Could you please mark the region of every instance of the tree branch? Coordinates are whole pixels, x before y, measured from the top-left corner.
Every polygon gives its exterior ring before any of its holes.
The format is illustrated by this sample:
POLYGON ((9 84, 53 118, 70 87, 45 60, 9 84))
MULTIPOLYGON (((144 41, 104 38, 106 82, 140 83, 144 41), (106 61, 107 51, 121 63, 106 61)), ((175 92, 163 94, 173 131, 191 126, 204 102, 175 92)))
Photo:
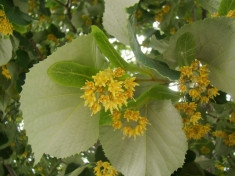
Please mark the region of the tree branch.
POLYGON ((11 166, 12 165, 5 164, 4 165, 10 174, 12 176, 17 176, 15 172, 11 166))

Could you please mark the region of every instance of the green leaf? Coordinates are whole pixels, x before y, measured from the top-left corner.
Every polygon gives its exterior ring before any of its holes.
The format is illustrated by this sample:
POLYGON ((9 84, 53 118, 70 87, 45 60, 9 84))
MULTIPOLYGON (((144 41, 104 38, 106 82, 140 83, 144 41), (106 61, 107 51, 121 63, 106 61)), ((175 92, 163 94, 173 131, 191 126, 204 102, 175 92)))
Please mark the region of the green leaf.
POLYGON ((161 85, 155 85, 150 88, 150 89, 146 91, 142 94, 135 100, 132 101, 128 103, 128 107, 132 107, 133 106, 137 107, 137 108, 142 106, 151 100, 162 100, 171 99, 172 101, 176 101, 180 99, 180 94, 177 92, 170 90, 167 86, 161 85))
POLYGON ((105 11, 103 17, 103 25, 107 32, 112 35, 124 44, 128 45, 129 44, 129 40, 127 27, 128 23, 128 14, 125 9, 131 6, 132 6, 140 0, 116 0, 109 1, 111 0, 105 0, 105 11))
POLYGON ((0 126, 0 149, 3 149, 8 146, 14 141, 15 137, 16 127, 14 125, 10 124, 6 124, 6 125, 1 123, 0 126))
POLYGON ((146 66, 155 70, 160 74, 163 76, 167 77, 172 80, 178 80, 180 76, 180 72, 170 69, 168 65, 167 64, 156 59, 149 58, 148 56, 147 56, 142 52, 139 44, 136 37, 135 30, 134 20, 133 17, 131 17, 129 22, 128 29, 130 37, 130 44, 133 51, 137 60, 137 61, 146 66))
MULTIPOLYGON (((12 46, 11 41, 8 37, 7 39, 0 38, 0 66, 7 64, 10 59, 11 59, 12 55, 12 46)), ((1 38, 1 34, 0 36, 1 38)))
POLYGON ((15 31, 19 32, 19 33, 23 34, 27 32, 27 26, 17 25, 19 24, 12 23, 14 30, 15 31))
POLYGON ((37 163, 44 152, 45 153, 58 157, 67 157, 76 153, 86 150, 97 141, 99 131, 98 127, 99 123, 99 114, 91 116, 90 108, 84 107, 84 100, 79 97, 84 93, 80 88, 66 87, 57 84, 49 78, 47 71, 50 66, 58 62, 67 60, 77 62, 77 63, 98 69, 102 68, 105 62, 105 59, 98 50, 92 35, 88 35, 86 36, 81 36, 77 39, 76 39, 62 47, 58 48, 54 53, 45 60, 34 66, 26 76, 26 79, 21 96, 21 108, 23 112, 24 124, 29 140, 29 144, 31 144, 35 157, 37 163))
POLYGON ((86 164, 85 166, 82 166, 76 169, 71 173, 67 176, 77 176, 83 172, 85 168, 87 168, 86 164))
POLYGON ((84 85, 87 80, 91 80, 91 76, 96 74, 97 72, 97 71, 90 67, 84 66, 86 65, 81 65, 75 62, 63 61, 59 62, 58 62, 49 67, 48 71, 47 72, 50 78, 57 83, 63 86, 70 87, 76 87, 80 88, 84 85))
POLYGON ((217 13, 218 11, 218 10, 221 0, 205 0, 207 1, 203 0, 197 0, 198 2, 201 6, 202 7, 207 10, 212 14, 217 13))
POLYGON ((176 49, 178 58, 179 66, 189 66, 194 59, 195 61, 196 47, 195 49, 196 45, 195 43, 194 36, 189 32, 182 34, 178 39, 176 45, 176 49))
POLYGON ((101 51, 109 60, 114 66, 119 67, 120 67, 125 70, 128 65, 128 64, 119 54, 114 48, 110 42, 109 41, 105 34, 99 28, 95 26, 92 26, 92 33, 95 39, 98 46, 101 51))
POLYGON ((61 164, 63 169, 58 175, 58 176, 62 176, 70 174, 78 168, 82 166, 83 164, 84 166, 84 163, 81 158, 81 155, 75 154, 75 155, 62 159, 62 160, 61 164))
POLYGON ((150 39, 149 47, 151 47, 155 50, 160 51, 158 52, 163 53, 166 49, 167 47, 168 49, 168 41, 164 39, 159 40, 154 36, 153 35, 150 39))
POLYGON ((187 149, 187 145, 186 138, 182 129, 183 126, 181 117, 177 111, 173 106, 169 100, 163 101, 156 101, 146 105, 140 113, 147 114, 148 121, 152 124, 147 126, 147 130, 144 135, 145 136, 137 137, 135 141, 133 138, 125 138, 123 141, 121 131, 119 130, 114 131, 113 126, 104 126, 100 127, 100 139, 105 153, 108 158, 114 167, 116 169, 121 172, 126 176, 139 176, 148 175, 161 176, 170 175, 175 170, 183 165, 185 154, 187 149))
POLYGON ((35 19, 25 13, 21 11, 20 11, 19 7, 5 6, 6 14, 6 15, 9 19, 10 22, 20 25, 27 25, 31 23, 31 22, 35 19))
POLYGON ((101 145, 97 147, 95 155, 95 162, 101 161, 100 160, 104 162, 108 162, 108 161, 107 157, 106 157, 102 147, 101 145))
POLYGON ((203 176, 205 175, 202 169, 199 164, 198 164, 194 162, 190 162, 192 163, 187 163, 182 169, 180 174, 183 176, 203 176))
POLYGON ((219 89, 232 95, 233 99, 235 96, 235 71, 234 67, 235 63, 235 52, 234 48, 235 44, 235 18, 216 17, 218 18, 212 18, 201 21, 196 22, 191 25, 186 25, 179 30, 171 39, 168 48, 164 54, 164 58, 172 68, 178 67, 177 51, 176 44, 177 46, 177 41, 181 35, 189 32, 193 35, 196 42, 196 59, 200 60, 202 63, 207 65, 210 71, 209 75, 209 79, 215 87, 219 89))
POLYGON ((222 0, 219 7, 219 11, 218 12, 220 16, 224 16, 228 14, 227 13, 231 10, 235 10, 235 0, 222 0))

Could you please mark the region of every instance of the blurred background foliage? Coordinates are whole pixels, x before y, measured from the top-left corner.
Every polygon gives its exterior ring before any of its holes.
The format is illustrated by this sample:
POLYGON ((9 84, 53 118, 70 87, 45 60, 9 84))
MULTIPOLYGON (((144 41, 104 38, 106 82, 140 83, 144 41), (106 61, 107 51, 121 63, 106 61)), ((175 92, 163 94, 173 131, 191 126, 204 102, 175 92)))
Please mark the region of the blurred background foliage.
MULTIPOLYGON (((74 175, 89 176, 94 175, 92 162, 101 160, 107 161, 101 146, 99 142, 88 150, 68 158, 60 159, 48 155, 44 155, 38 164, 34 165, 34 155, 28 142, 26 132, 23 128, 23 121, 19 103, 20 95, 25 78, 25 75, 33 65, 43 60, 60 46, 70 42, 79 35, 86 34, 91 31, 91 25, 95 25, 102 29, 102 18, 104 10, 104 0, 0 0, 0 9, 5 12, 7 18, 14 29, 12 35, 5 35, 0 33, 0 53, 1 58, 0 77, 0 176, 5 175, 17 176, 34 175, 43 176, 66 175, 74 175)), ((164 52, 168 45, 169 38, 181 27, 186 24, 191 24, 198 20, 202 20, 217 13, 221 0, 140 0, 135 16, 137 20, 136 26, 138 37, 142 50, 150 57, 154 58, 158 55, 164 52)), ((235 175, 235 152, 234 145, 229 146, 225 144, 223 139, 210 135, 198 140, 189 140, 189 149, 186 155, 185 164, 179 169, 172 174, 172 176, 189 176, 204 175, 208 176, 219 175, 235 175)), ((215 98, 215 102, 208 105, 207 110, 211 112, 207 117, 213 130, 222 130, 230 133, 234 131, 235 127, 231 120, 235 112, 231 101, 226 93, 220 91, 220 95, 215 98)), ((107 34, 117 50, 126 58, 131 60, 134 57, 129 47, 120 43, 107 34)))

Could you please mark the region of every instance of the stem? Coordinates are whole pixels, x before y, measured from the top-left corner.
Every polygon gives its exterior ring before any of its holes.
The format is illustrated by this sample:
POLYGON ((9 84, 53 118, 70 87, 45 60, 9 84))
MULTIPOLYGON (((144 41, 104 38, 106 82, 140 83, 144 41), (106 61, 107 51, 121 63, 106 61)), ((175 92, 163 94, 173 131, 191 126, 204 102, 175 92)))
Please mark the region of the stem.
POLYGON ((71 6, 72 4, 70 0, 68 0, 66 4, 64 4, 58 0, 53 0, 55 1, 62 6, 66 8, 67 12, 68 20, 69 18, 69 23, 71 27, 73 32, 76 34, 77 33, 77 29, 76 28, 72 23, 71 21, 72 19, 71 6))
POLYGON ((202 19, 205 19, 207 16, 207 11, 206 10, 202 8, 202 19))
POLYGON ((53 0, 55 1, 59 4, 65 7, 66 7, 66 4, 64 4, 58 0, 53 0))
POLYGON ((33 48, 40 58, 40 60, 44 60, 44 57, 43 56, 37 47, 35 43, 31 38, 29 41, 33 48))
POLYGON ((11 166, 12 165, 5 164, 4 165, 7 169, 11 176, 17 176, 15 172, 11 166))

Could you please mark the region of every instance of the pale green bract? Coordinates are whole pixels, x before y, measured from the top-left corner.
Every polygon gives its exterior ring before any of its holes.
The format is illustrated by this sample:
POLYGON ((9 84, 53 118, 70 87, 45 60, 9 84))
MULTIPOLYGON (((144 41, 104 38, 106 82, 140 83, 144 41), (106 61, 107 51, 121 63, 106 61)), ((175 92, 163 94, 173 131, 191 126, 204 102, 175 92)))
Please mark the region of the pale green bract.
POLYGON ((181 28, 171 39, 169 43, 169 47, 164 54, 164 58, 170 66, 174 68, 178 66, 177 53, 176 45, 177 41, 181 35, 190 32, 194 37, 197 40, 196 45, 196 59, 202 61, 202 63, 207 65, 210 71, 209 75, 209 79, 215 87, 232 95, 233 98, 235 98, 235 68, 234 70, 235 62, 235 48, 234 50, 235 42, 235 18, 217 17, 196 22, 191 25, 187 25, 181 28))
POLYGON ((139 0, 105 0, 105 11, 103 17, 103 24, 108 33, 112 35, 124 44, 128 45, 129 44, 128 29, 127 27, 128 23, 128 14, 125 9, 139 2, 139 0))
POLYGON ((84 107, 84 100, 79 97, 84 93, 79 88, 69 87, 64 87, 56 83, 50 79, 47 73, 48 68, 53 64, 60 61, 74 61, 80 64, 100 69, 103 65, 105 61, 103 56, 101 55, 96 46, 95 41, 91 35, 86 36, 82 36, 68 44, 60 48, 45 60, 34 66, 26 76, 26 81, 21 96, 21 108, 23 112, 24 126, 35 156, 36 162, 39 161, 43 153, 58 157, 66 157, 76 153, 86 150, 96 142, 98 138, 99 128, 99 115, 95 115, 91 117, 91 113, 88 107, 84 107))
POLYGON ((187 143, 185 135, 182 129, 183 126, 181 116, 173 106, 170 100, 164 100, 162 101, 155 101, 151 103, 146 105, 143 109, 142 113, 147 115, 148 120, 152 124, 147 126, 147 130, 143 137, 137 137, 135 141, 133 138, 126 138, 122 141, 122 135, 120 130, 114 131, 113 127, 109 126, 100 126, 100 140, 106 155, 109 159, 112 164, 117 170, 121 172, 126 176, 167 176, 172 174, 175 170, 183 165, 186 151, 187 149, 187 143))
POLYGON ((1 38, 1 34, 0 36, 0 66, 7 64, 10 59, 11 59, 12 55, 12 46, 11 42, 9 38, 5 39, 1 38))

